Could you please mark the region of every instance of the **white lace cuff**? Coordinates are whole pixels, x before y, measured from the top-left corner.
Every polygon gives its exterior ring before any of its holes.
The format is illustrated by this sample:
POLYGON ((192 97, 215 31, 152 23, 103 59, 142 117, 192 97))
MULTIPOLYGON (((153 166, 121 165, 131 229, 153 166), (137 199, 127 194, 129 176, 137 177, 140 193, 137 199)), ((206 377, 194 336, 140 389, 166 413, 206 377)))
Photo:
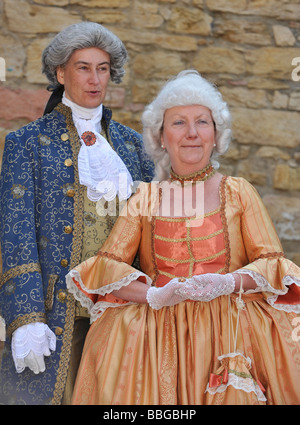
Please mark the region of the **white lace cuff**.
POLYGON ((90 315, 90 323, 92 323, 103 314, 106 309, 128 305, 137 303, 131 302, 127 302, 126 304, 110 303, 104 301, 100 301, 95 303, 80 290, 74 282, 73 278, 78 282, 83 291, 89 294, 95 294, 100 296, 104 296, 114 291, 119 289, 124 286, 128 286, 132 281, 137 280, 141 277, 145 277, 147 285, 151 286, 152 280, 149 276, 140 271, 136 271, 121 279, 120 280, 104 286, 100 288, 93 290, 86 288, 81 278, 80 273, 76 270, 71 270, 66 277, 67 287, 70 293, 72 293, 76 300, 80 302, 82 306, 87 308, 90 315))
POLYGON ((288 291, 288 286, 295 284, 300 287, 300 280, 294 276, 285 276, 282 282, 285 288, 279 291, 272 287, 265 277, 258 273, 244 268, 235 271, 235 273, 241 274, 245 274, 250 275, 257 284, 257 288, 245 291, 245 293, 268 292, 275 294, 271 295, 267 298, 267 302, 274 308, 278 310, 282 310, 286 312, 294 312, 300 315, 300 304, 294 304, 296 305, 288 304, 275 304, 277 300, 279 295, 285 295, 288 291))
POLYGON ((18 373, 22 372, 26 366, 24 361, 31 351, 40 356, 48 356, 51 354, 50 350, 55 351, 56 347, 56 337, 46 324, 39 322, 31 323, 20 327, 12 334, 12 353, 16 368, 18 373))

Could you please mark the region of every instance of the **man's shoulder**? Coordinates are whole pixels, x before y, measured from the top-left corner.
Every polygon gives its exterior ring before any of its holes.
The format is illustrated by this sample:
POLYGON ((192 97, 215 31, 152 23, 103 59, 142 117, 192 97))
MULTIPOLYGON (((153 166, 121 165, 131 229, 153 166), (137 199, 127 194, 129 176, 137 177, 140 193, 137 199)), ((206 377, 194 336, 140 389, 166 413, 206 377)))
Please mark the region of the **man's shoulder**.
POLYGON ((7 138, 19 138, 25 136, 29 134, 33 135, 38 134, 45 129, 50 126, 52 122, 55 122, 55 125, 58 126, 60 121, 64 122, 64 116, 55 110, 50 113, 38 118, 35 120, 28 123, 16 130, 11 132, 7 136, 7 138))

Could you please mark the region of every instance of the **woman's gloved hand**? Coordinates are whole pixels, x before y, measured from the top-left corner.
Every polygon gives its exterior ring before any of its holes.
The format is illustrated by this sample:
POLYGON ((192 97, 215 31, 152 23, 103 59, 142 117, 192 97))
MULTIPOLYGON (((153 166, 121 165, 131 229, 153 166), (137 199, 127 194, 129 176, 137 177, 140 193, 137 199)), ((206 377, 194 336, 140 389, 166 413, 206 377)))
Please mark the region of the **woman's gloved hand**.
POLYGON ((235 281, 234 276, 230 273, 224 275, 212 273, 207 273, 209 274, 197 275, 187 279, 184 284, 176 289, 176 294, 190 300, 208 302, 222 295, 229 295, 234 292, 235 288, 235 281))
POLYGON ((155 287, 153 286, 148 289, 146 296, 148 304, 154 309, 158 310, 165 306, 172 306, 177 304, 187 299, 184 294, 176 293, 180 288, 186 283, 181 281, 181 278, 175 278, 162 287, 155 287))

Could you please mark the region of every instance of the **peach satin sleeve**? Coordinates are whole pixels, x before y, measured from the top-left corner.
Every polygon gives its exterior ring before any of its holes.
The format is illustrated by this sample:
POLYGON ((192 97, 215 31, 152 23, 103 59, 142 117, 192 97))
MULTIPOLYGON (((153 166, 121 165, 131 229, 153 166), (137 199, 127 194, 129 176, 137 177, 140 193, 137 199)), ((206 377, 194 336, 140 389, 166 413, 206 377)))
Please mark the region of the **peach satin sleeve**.
POLYGON ((300 313, 300 268, 284 256, 282 247, 273 224, 265 207, 255 188, 243 178, 228 178, 226 190, 228 202, 227 201, 228 232, 230 236, 231 271, 238 271, 244 273, 250 274, 259 285, 263 287, 265 292, 272 293, 267 295, 268 302, 276 308, 283 309, 300 313), (240 235, 232 229, 238 228, 239 226, 241 230, 240 235), (283 307, 289 305, 295 307, 283 307))

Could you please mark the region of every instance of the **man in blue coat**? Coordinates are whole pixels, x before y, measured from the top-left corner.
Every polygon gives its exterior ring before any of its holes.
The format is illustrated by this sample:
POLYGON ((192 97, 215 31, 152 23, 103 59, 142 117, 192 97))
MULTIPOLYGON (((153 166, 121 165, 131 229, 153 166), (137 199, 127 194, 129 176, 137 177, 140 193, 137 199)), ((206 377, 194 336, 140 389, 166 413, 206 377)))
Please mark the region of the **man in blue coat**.
POLYGON ((154 166, 144 152, 141 137, 137 132, 112 120, 111 113, 103 104, 109 80, 119 84, 124 74, 123 67, 127 59, 127 53, 123 44, 116 36, 99 24, 83 22, 68 27, 56 36, 43 53, 43 71, 47 76, 54 90, 43 117, 6 136, 0 183, 0 229, 3 271, 0 281, 0 315, 5 319, 7 338, 0 371, 0 404, 69 404, 89 320, 85 311, 66 290, 65 275, 78 264, 98 251, 111 230, 115 217, 109 211, 108 204, 125 200, 131 195, 133 182, 152 180, 154 166))

